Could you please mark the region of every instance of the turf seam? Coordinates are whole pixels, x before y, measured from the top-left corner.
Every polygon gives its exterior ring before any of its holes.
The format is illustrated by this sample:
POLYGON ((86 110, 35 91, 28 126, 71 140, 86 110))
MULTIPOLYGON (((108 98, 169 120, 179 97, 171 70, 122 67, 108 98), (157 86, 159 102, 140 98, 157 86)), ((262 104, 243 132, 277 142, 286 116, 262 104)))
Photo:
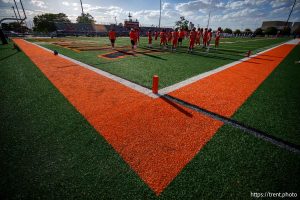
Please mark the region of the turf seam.
POLYGON ((218 114, 205 109, 193 104, 187 102, 172 96, 165 94, 167 95, 161 95, 160 97, 171 101, 181 105, 185 107, 200 113, 222 122, 226 124, 241 130, 247 133, 256 137, 272 144, 276 146, 287 150, 295 153, 300 154, 300 146, 297 145, 283 140, 267 133, 257 129, 244 124, 240 122, 224 116, 218 114))

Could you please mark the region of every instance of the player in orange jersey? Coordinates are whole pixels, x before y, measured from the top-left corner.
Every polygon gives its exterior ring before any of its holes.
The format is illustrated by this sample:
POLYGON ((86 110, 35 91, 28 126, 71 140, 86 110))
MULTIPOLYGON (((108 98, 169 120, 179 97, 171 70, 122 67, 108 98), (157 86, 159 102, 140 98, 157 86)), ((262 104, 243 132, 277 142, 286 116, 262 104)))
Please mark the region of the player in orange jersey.
POLYGON ((170 44, 171 46, 172 40, 172 33, 173 32, 169 31, 167 33, 168 42, 167 45, 170 44))
POLYGON ((113 28, 109 31, 108 36, 109 34, 109 39, 111 43, 112 49, 114 49, 115 45, 116 37, 116 33, 114 29, 113 28))
POLYGON ((136 31, 132 28, 129 34, 131 42, 133 52, 135 50, 137 42, 137 35, 136 31))
POLYGON ((192 53, 195 43, 197 33, 196 32, 196 28, 193 28, 191 32, 190 30, 190 34, 189 39, 190 39, 188 53, 192 53))
POLYGON ((174 51, 175 50, 176 51, 177 46, 178 42, 179 34, 177 27, 172 33, 172 37, 173 41, 172 39, 172 45, 171 50, 174 51))
POLYGON ((140 29, 138 28, 135 29, 137 37, 137 41, 136 45, 138 45, 140 42, 140 29))
POLYGON ((212 41, 212 30, 210 27, 208 30, 207 44, 207 51, 209 51, 210 45, 211 39, 212 41))
POLYGON ((204 48, 207 47, 208 33, 208 29, 206 28, 204 29, 203 38, 203 46, 204 48))
POLYGON ((221 29, 222 31, 221 27, 218 27, 218 29, 216 33, 215 40, 215 48, 218 48, 219 47, 219 43, 221 34, 221 29))
POLYGON ((201 35, 201 30, 199 27, 196 33, 196 39, 195 43, 196 45, 200 45, 201 35))
POLYGON ((150 29, 147 33, 148 39, 148 47, 151 48, 152 48, 152 33, 150 29))
POLYGON ((182 46, 182 41, 184 40, 185 34, 184 30, 182 29, 180 29, 179 34, 178 45, 181 46, 182 46))
POLYGON ((164 49, 166 49, 167 38, 166 31, 164 28, 160 33, 160 45, 163 46, 164 49))
POLYGON ((156 41, 159 35, 158 31, 156 29, 154 33, 155 39, 156 41))

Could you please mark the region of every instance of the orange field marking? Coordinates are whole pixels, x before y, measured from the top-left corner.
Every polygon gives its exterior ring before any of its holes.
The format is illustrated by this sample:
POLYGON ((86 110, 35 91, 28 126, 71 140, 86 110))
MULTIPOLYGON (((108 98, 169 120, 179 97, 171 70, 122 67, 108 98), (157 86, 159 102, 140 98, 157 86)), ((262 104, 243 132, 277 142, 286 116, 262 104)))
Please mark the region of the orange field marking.
MULTIPOLYGON (((152 190, 159 195, 164 189, 211 138, 222 125, 222 123, 199 113, 189 110, 161 98, 155 99, 150 98, 110 79, 104 77, 63 58, 55 56, 51 53, 21 39, 14 39, 15 42, 55 86, 88 121, 112 146, 152 190)), ((258 64, 251 64, 243 63, 201 80, 172 93, 173 95, 206 108, 212 111, 228 116, 232 115, 236 110, 292 49, 293 45, 284 45, 260 56, 276 55, 278 57, 270 57, 272 61, 253 58, 258 64)))
POLYGON ((214 74, 200 81, 191 84, 171 93, 171 95, 199 106, 203 108, 221 115, 228 117, 232 116, 235 112, 268 76, 290 52, 294 47, 296 45, 288 45, 284 45, 252 58, 249 62, 243 62, 225 70, 220 73, 214 74))

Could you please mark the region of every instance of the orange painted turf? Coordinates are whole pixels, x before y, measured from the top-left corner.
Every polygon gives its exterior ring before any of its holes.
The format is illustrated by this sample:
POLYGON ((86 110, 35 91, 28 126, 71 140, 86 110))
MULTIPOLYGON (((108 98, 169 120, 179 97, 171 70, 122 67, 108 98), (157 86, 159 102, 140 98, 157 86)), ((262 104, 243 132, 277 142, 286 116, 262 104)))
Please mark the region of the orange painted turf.
MULTIPOLYGON (((159 195, 184 167, 211 138, 222 125, 222 123, 206 116, 187 109, 161 98, 155 99, 148 97, 114 81, 93 72, 78 65, 44 50, 21 39, 14 40, 24 52, 39 68, 45 75, 68 100, 111 145, 155 193, 159 195)), ((251 59, 252 63, 245 62, 199 81, 176 91, 170 94, 189 102, 226 116, 231 116, 254 91, 259 85, 285 57, 292 49, 294 45, 283 45, 260 56, 251 59)))

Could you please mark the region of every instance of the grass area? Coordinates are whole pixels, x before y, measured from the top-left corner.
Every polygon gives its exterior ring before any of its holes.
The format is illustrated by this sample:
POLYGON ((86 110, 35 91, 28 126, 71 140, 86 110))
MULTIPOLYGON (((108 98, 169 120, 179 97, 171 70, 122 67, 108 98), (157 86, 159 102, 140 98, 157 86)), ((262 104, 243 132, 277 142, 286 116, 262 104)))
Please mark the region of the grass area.
MULTIPOLYGON (((43 46, 52 50, 57 50, 62 54, 103 70, 151 89, 152 85, 152 78, 156 73, 160 78, 160 83, 159 88, 161 89, 202 73, 243 58, 246 52, 250 50, 257 52, 274 45, 288 40, 288 38, 272 38, 268 39, 262 38, 255 39, 241 38, 224 38, 221 47, 217 50, 211 48, 210 53, 206 53, 204 49, 197 47, 193 54, 186 54, 188 41, 184 39, 183 47, 178 49, 176 53, 172 53, 168 51, 164 51, 159 54, 147 54, 136 56, 127 56, 122 59, 112 60, 96 57, 111 51, 83 51, 78 53, 62 47, 51 44, 52 39, 46 39, 40 44, 43 46)), ((109 45, 109 40, 106 38, 87 38, 81 37, 77 38, 71 37, 70 38, 54 39, 54 41, 60 40, 73 41, 82 41, 94 42, 100 46, 109 45)), ((116 45, 118 46, 130 45, 129 39, 125 37, 117 39, 116 45)), ((145 48, 147 44, 147 38, 141 38, 140 48, 145 48)), ((160 49, 158 41, 154 41, 154 49, 160 49)), ((29 41, 38 41, 32 39, 29 41)))
POLYGON ((243 105, 234 116, 235 119, 282 139, 292 143, 300 145, 300 123, 299 125, 300 108, 299 104, 300 100, 300 86, 299 82, 300 78, 300 65, 295 63, 295 61, 299 60, 300 50, 299 44, 273 72, 258 89, 243 105))
MULTIPOLYGON (((223 126, 207 145, 201 150, 159 197, 150 190, 113 149, 88 123, 76 110, 59 92, 22 52, 18 52, 10 46, 0 46, 0 87, 1 91, 0 108, 0 156, 1 164, 0 195, 1 199, 167 199, 250 199, 250 192, 299 192, 300 160, 299 155, 294 154, 246 134, 229 126, 223 126)), ((280 87, 278 95, 290 93, 295 93, 298 86, 291 87, 297 80, 296 65, 288 67, 295 56, 300 54, 298 46, 275 72, 268 79, 250 99, 240 109, 235 115, 235 119, 244 121, 244 117, 254 118, 253 112, 248 112, 256 106, 261 106, 261 100, 257 101, 257 96, 261 98, 267 98, 269 91, 272 98, 277 97, 273 90, 276 90, 275 86, 280 87), (285 83, 275 85, 271 91, 270 87, 277 78, 285 83), (249 102, 254 101, 260 102, 251 106, 249 102)), ((289 94, 290 102, 299 102, 296 94, 289 94)), ((270 105, 273 109, 296 109, 296 103, 292 106, 280 108, 270 105)), ((299 113, 289 110, 294 113, 297 119, 299 113)), ((288 117, 286 126, 292 118, 288 117)), ((280 114, 273 111, 274 115, 280 114)))
POLYGON ((179 199, 251 199, 250 192, 299 192, 299 187, 300 182, 298 178, 300 174, 300 158, 299 156, 276 147, 259 139, 255 138, 229 126, 223 126, 201 151, 193 159, 176 178, 164 192, 162 195, 163 199, 172 199, 173 196, 179 199))
POLYGON ((0 195, 1 199, 100 199, 128 199, 132 196, 141 199, 154 196, 152 192, 120 157, 113 149, 88 123, 39 70, 23 53, 12 49, 12 45, 8 46, 1 46, 0 62, 1 66, 0 79, 1 98, 0 103, 0 118, 1 122, 0 131, 0 157, 1 163, 0 178, 0 195))

